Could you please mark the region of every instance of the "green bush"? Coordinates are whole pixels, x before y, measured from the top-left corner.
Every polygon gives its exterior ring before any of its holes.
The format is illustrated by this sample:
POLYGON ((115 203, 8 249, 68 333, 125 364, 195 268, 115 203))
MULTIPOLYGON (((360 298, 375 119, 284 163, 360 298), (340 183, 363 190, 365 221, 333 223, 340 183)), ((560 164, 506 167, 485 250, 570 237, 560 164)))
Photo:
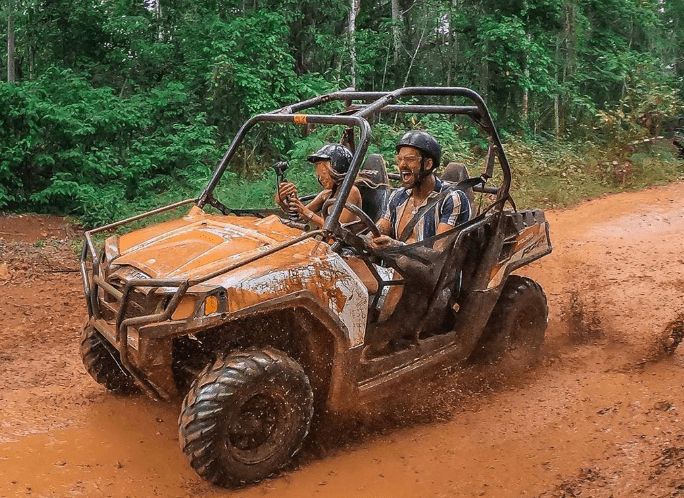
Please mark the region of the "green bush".
POLYGON ((186 187, 195 189, 207 179, 219 156, 214 148, 213 129, 204 124, 204 115, 200 113, 175 122, 168 118, 184 114, 186 97, 182 84, 170 82, 164 88, 152 90, 149 95, 138 95, 127 98, 118 97, 107 87, 95 88, 71 71, 53 68, 36 81, 0 85, 0 99, 8 110, 3 116, 0 131, 0 209, 30 210, 75 215, 89 225, 109 221, 132 209, 143 209, 158 202, 156 197, 168 191, 186 187))

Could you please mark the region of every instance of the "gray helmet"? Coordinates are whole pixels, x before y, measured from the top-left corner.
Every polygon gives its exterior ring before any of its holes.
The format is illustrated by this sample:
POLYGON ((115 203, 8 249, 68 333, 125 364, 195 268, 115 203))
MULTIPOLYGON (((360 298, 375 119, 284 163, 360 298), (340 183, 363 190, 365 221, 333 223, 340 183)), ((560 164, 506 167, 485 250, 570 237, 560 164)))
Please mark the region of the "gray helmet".
POLYGON ((329 143, 320 148, 317 152, 308 156, 307 161, 314 163, 320 161, 330 161, 333 176, 337 179, 343 178, 349 169, 351 162, 353 156, 349 149, 342 145, 333 143, 329 143))
POLYGON ((438 167, 441 156, 441 149, 437 141, 433 136, 426 132, 421 130, 410 130, 401 138, 396 147, 396 152, 399 152, 399 149, 404 146, 408 146, 413 147, 421 151, 424 157, 430 157, 433 161, 433 170, 438 167))

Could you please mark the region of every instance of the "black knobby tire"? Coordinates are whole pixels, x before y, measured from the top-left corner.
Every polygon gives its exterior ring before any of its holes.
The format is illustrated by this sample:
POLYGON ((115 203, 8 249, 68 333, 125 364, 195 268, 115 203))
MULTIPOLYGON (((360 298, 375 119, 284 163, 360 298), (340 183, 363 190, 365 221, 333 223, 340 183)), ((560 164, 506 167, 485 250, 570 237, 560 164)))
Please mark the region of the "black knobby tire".
POLYGON ((86 370, 94 380, 116 394, 130 394, 138 391, 134 379, 121 363, 116 350, 106 346, 104 338, 92 327, 86 326, 82 334, 80 348, 81 357, 86 370))
POLYGON ((478 362, 495 363, 499 362, 506 358, 510 363, 522 366, 528 366, 537 362, 539 358, 539 350, 544 340, 548 319, 548 306, 546 296, 540 285, 531 279, 516 275, 510 275, 505 283, 500 296, 489 319, 481 338, 473 353, 472 358, 478 362))
POLYGON ((271 348, 234 353, 217 361, 200 373, 183 401, 179 422, 180 445, 197 474, 213 484, 226 487, 254 483, 278 471, 299 451, 309 430, 313 413, 313 393, 308 377, 300 365, 282 352, 271 348))

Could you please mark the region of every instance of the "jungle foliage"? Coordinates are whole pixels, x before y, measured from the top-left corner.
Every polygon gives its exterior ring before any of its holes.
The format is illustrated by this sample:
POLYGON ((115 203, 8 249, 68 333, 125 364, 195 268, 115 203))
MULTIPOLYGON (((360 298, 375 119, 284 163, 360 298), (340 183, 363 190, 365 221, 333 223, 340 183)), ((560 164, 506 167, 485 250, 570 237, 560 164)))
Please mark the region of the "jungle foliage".
MULTIPOLYGON (((2 0, 0 42, 8 49, 0 64, 4 77, 0 87, 0 210, 27 210, 75 215, 88 224, 100 223, 173 200, 196 195, 241 124, 251 115, 354 84, 358 90, 388 90, 404 86, 468 86, 481 93, 500 127, 522 182, 518 187, 530 201, 562 204, 572 201, 572 190, 581 195, 661 181, 681 175, 681 166, 668 148, 656 147, 648 139, 662 135, 681 111, 684 86, 684 3, 679 0, 395 0, 330 1, 254 0, 2 0)), ((272 199, 274 184, 267 163, 285 152, 294 165, 289 175, 314 189, 302 159, 327 139, 340 140, 329 130, 288 130, 271 128, 260 130, 241 153, 242 162, 230 171, 222 189, 232 207, 243 207, 272 199)), ((409 126, 426 128, 438 136, 450 157, 476 164, 482 158, 481 146, 466 128, 445 120, 410 117, 408 121, 392 121, 375 126, 372 149, 392 156, 394 140, 409 126)))

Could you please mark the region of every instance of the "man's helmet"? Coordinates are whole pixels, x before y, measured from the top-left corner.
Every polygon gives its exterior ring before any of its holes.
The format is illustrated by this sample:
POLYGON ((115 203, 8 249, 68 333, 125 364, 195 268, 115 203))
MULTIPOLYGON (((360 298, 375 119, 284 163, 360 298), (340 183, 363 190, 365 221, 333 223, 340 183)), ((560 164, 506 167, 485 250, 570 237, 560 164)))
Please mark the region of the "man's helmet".
POLYGON ((404 146, 414 147, 422 152, 424 156, 431 158, 433 161, 433 170, 438 167, 441 156, 441 149, 437 141, 433 136, 422 130, 411 130, 404 134, 404 135, 396 145, 396 152, 398 153, 400 148, 404 146))
POLYGON ((352 158, 352 153, 345 146, 338 144, 331 143, 325 145, 312 155, 308 156, 307 161, 314 163, 320 161, 330 161, 333 177, 338 180, 342 178, 348 172, 352 158))

